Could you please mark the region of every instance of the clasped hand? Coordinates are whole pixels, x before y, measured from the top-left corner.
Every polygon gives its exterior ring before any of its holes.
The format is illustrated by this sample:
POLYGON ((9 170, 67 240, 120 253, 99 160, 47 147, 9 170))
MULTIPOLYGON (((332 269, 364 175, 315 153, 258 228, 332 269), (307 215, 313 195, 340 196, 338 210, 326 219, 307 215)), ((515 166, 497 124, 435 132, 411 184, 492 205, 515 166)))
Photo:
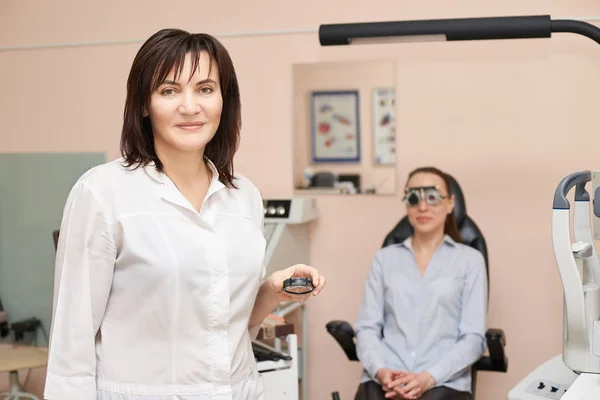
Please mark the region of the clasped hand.
POLYGON ((427 372, 415 373, 397 370, 393 370, 386 368, 382 368, 377 373, 377 378, 380 383, 385 394, 385 398, 397 400, 402 399, 408 399, 410 400, 417 399, 430 389, 435 385, 435 381, 431 375, 427 372))
POLYGON ((318 270, 310 266, 302 264, 297 264, 285 269, 273 272, 269 278, 268 283, 270 288, 278 299, 281 301, 293 301, 303 303, 309 299, 311 295, 316 296, 321 292, 326 282, 326 278, 319 273, 318 270), (311 293, 301 294, 291 294, 284 291, 283 288, 284 280, 289 278, 311 278, 315 289, 311 293))

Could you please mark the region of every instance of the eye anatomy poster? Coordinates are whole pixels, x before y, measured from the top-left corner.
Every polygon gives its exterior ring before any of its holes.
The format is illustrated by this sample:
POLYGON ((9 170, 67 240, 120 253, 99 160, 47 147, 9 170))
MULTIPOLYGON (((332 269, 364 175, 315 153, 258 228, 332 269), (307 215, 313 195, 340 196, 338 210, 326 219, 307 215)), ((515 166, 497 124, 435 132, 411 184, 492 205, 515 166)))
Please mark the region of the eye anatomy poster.
POLYGON ((382 165, 391 165, 395 164, 396 158, 396 139, 395 96, 395 88, 378 88, 372 90, 373 100, 373 136, 374 156, 375 164, 382 165))
POLYGON ((312 163, 333 162, 360 162, 360 139, 359 116, 359 94, 357 90, 348 91, 322 92, 313 92, 311 98, 311 123, 312 163))

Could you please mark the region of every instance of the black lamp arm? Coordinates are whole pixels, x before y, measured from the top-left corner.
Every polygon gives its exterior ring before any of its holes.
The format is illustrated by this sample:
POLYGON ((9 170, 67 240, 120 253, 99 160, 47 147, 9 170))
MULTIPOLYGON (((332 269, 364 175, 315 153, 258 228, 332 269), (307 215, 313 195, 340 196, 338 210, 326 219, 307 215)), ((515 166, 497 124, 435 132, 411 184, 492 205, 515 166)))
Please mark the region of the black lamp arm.
POLYGON ((516 16, 473 18, 444 19, 402 21, 392 21, 338 24, 324 24, 319 27, 319 36, 320 44, 324 46, 341 45, 346 45, 358 42, 362 39, 376 39, 395 38, 399 40, 411 41, 414 37, 441 37, 447 41, 550 38, 552 33, 565 32, 583 35, 595 41, 600 44, 600 28, 587 22, 575 20, 552 20, 548 14, 538 16, 516 16))

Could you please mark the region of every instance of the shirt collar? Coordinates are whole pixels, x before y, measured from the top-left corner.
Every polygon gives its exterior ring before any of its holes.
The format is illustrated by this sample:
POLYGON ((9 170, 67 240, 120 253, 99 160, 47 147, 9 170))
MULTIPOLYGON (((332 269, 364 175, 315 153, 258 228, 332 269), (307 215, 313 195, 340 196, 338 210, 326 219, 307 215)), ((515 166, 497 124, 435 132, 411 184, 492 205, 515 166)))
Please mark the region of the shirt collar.
MULTIPOLYGON (((157 170, 155 162, 151 160, 151 162, 147 164, 144 168, 145 172, 155 181, 161 184, 165 183, 166 174, 157 170)), ((209 159, 205 158, 208 166, 212 173, 212 178, 210 184, 211 187, 213 184, 220 183, 219 178, 219 174, 217 169, 213 162, 209 159)))
POLYGON ((144 168, 145 172, 155 181, 159 183, 164 184, 165 180, 165 174, 160 172, 156 169, 156 165, 154 161, 150 161, 144 168))
MULTIPOLYGON (((160 195, 165 200, 177 205, 185 208, 197 214, 197 211, 184 196, 172 181, 168 177, 164 172, 160 172, 155 168, 155 163, 152 162, 144 167, 145 172, 156 182, 160 185, 159 189, 160 195)), ((204 201, 210 198, 213 194, 226 187, 219 179, 219 175, 217 169, 211 161, 207 159, 207 164, 212 172, 212 178, 207 191, 204 201)), ((210 224, 209 220, 205 221, 210 224)))
MULTIPOLYGON (((412 235, 411 235, 402 242, 401 245, 411 250, 412 250, 412 235)), ((456 246, 456 242, 447 234, 445 234, 443 239, 443 243, 446 243, 452 246, 456 246)))

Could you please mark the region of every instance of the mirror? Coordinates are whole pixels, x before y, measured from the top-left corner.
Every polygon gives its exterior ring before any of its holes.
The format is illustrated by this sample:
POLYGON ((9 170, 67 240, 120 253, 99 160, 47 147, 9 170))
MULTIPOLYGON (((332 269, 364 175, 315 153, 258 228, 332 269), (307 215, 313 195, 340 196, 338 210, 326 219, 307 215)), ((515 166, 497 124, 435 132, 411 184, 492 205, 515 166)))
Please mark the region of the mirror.
POLYGON ((106 155, 102 153, 43 153, 0 153, 0 298, 11 329, 0 333, 0 342, 47 346, 51 327, 54 286, 55 258, 56 253, 53 234, 60 226, 67 197, 76 181, 90 168, 106 162, 106 155))
POLYGON ((396 116, 395 86, 396 68, 395 61, 385 60, 299 64, 293 65, 293 147, 293 170, 294 190, 295 194, 392 195, 396 190, 396 116))

